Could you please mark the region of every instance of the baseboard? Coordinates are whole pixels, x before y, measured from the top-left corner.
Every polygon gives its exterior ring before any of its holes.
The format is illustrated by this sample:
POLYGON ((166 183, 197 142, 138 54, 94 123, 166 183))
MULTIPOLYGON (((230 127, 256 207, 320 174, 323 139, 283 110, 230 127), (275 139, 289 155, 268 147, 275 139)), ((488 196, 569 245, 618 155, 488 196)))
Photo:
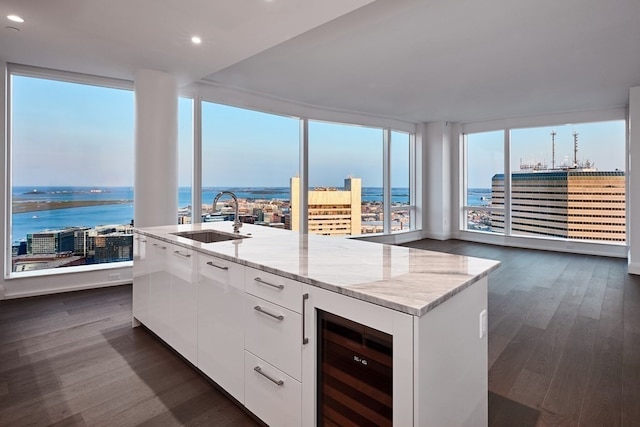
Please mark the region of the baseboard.
POLYGON ((640 275, 640 262, 629 262, 628 267, 628 272, 629 274, 640 275))
POLYGON ((453 236, 449 233, 436 233, 426 232, 421 234, 423 239, 444 240, 448 240, 453 238, 453 236))
POLYGON ((81 285, 44 289, 38 290, 20 291, 6 294, 3 287, 0 284, 0 299, 14 299, 46 295, 83 290, 92 289, 131 284, 131 280, 123 280, 119 281, 110 281, 102 283, 96 283, 81 285))

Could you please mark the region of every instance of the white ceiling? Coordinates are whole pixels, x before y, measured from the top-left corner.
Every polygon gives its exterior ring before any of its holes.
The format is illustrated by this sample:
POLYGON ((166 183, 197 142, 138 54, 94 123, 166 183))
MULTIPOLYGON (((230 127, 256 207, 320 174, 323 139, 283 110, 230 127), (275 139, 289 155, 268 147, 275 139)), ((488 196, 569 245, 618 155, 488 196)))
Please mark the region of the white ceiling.
POLYGON ((0 0, 0 19, 11 12, 21 14, 27 22, 15 25, 5 20, 0 28, 0 60, 130 79, 137 68, 150 68, 173 73, 182 85, 203 79, 220 85, 306 105, 415 122, 443 120, 465 122, 519 116, 620 107, 628 103, 629 87, 640 85, 640 0, 589 1, 487 0, 215 0, 0 0), (188 40, 195 32, 205 40, 202 46, 192 46, 188 40), (21 28, 20 33, 4 27, 11 25, 21 28))

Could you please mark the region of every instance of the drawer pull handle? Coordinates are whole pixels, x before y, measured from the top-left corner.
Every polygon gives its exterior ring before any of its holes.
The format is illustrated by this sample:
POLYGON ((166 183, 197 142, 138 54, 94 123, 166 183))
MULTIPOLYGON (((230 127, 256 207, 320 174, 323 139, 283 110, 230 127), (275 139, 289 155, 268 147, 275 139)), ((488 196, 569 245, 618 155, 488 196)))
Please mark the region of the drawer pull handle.
POLYGON ((275 288, 279 289, 280 290, 284 289, 284 285, 281 284, 277 285, 270 283, 265 281, 259 277, 255 277, 254 280, 259 283, 275 288))
POLYGON ((284 317, 283 315, 276 315, 264 310, 259 306, 255 306, 254 309, 255 310, 259 312, 269 316, 280 321, 281 321, 285 318, 284 317))
POLYGON ((153 246, 157 247, 163 250, 166 250, 166 246, 162 246, 156 243, 153 243, 153 246))
POLYGON ((304 345, 308 344, 309 340, 306 336, 306 328, 305 324, 306 312, 306 300, 308 300, 310 294, 306 293, 301 297, 303 298, 302 305, 302 344, 304 345))
POLYGON ((180 251, 177 250, 173 253, 184 258, 190 258, 191 256, 190 254, 184 253, 180 251))
POLYGON ((273 378, 267 374, 263 372, 260 366, 256 366, 253 370, 260 374, 274 383, 279 386, 281 386, 285 383, 284 382, 283 380, 277 380, 273 378))
POLYGON ((206 263, 207 265, 223 270, 227 270, 230 269, 226 266, 221 266, 217 265, 210 261, 206 263))

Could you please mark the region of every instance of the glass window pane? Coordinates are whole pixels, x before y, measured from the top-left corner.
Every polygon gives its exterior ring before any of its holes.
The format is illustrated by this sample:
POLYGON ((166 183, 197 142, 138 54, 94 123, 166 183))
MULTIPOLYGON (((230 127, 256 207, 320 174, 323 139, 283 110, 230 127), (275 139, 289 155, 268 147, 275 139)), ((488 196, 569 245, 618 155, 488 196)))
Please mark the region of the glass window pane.
POLYGON ((383 188, 382 129, 378 129, 349 125, 313 121, 309 121, 309 223, 308 228, 310 233, 333 235, 358 235, 362 233, 383 232, 383 188))
POLYGON ((299 119, 286 117, 207 102, 203 102, 202 111, 202 203, 203 221, 233 220, 235 214, 233 203, 224 197, 216 208, 211 205, 217 193, 223 190, 233 191, 239 199, 240 221, 284 228, 290 220, 290 179, 297 175, 299 166, 299 119))
POLYGON ((391 196, 392 209, 391 216, 391 233, 410 229, 412 211, 409 207, 410 203, 410 134, 392 131, 391 136, 391 196), (397 208, 402 207, 402 209, 397 208))
POLYGON ((498 210, 491 211, 491 207, 504 207, 504 131, 495 131, 493 132, 475 133, 466 135, 466 180, 465 205, 471 208, 466 209, 467 217, 467 230, 473 230, 500 233, 504 233, 504 213, 498 210), (484 209, 475 209, 471 207, 481 207, 484 209))
POLYGON ((626 229, 625 209, 625 120, 511 130, 511 153, 512 187, 511 196, 512 234, 543 236, 558 238, 599 241, 624 242, 626 229))
POLYGON ((134 99, 131 91, 15 75, 11 75, 11 198, 12 208, 11 223, 12 271, 19 272, 132 260, 133 176, 134 99))
POLYGON ((192 184, 193 156, 193 100, 186 98, 179 98, 178 105, 178 208, 179 206, 178 221, 179 224, 186 224, 191 223, 191 206, 192 184))

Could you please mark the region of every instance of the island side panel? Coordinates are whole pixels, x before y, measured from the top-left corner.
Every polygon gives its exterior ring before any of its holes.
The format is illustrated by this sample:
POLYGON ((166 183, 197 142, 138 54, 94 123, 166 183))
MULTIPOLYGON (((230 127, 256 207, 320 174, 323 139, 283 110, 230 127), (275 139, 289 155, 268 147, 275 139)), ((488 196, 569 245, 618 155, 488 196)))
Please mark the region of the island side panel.
POLYGON ((414 406, 416 425, 423 426, 488 426, 488 340, 486 334, 480 339, 480 313, 487 308, 487 277, 479 281, 422 316, 414 318, 415 379, 414 386, 414 406))

